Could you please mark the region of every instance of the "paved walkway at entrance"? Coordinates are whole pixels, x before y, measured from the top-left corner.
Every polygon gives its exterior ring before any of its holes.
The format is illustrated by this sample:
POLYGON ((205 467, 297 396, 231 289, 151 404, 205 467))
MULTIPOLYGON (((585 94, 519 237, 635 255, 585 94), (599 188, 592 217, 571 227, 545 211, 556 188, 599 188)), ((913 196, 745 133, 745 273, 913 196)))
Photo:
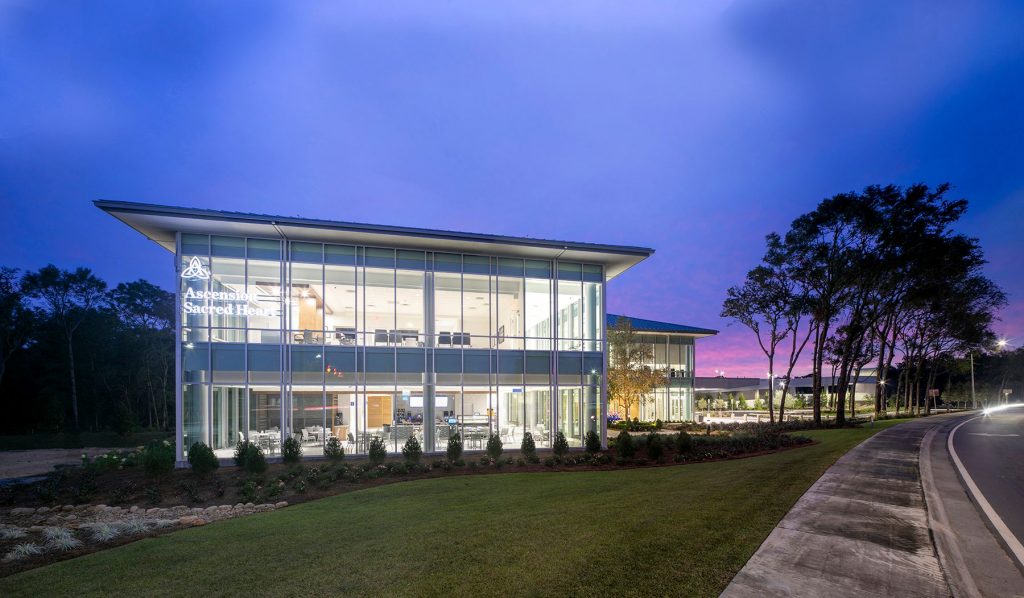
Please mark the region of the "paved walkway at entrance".
POLYGON ((919 471, 919 449, 928 431, 960 415, 953 414, 927 417, 886 429, 845 454, 801 497, 721 595, 730 598, 770 596, 808 596, 833 598, 858 596, 946 597, 950 595, 929 531, 929 524, 919 471))
POLYGON ((46 473, 53 470, 54 466, 64 464, 80 464, 83 453, 92 457, 118 449, 100 448, 90 447, 88 448, 20 450, 10 451, 0 451, 0 479, 17 478, 46 473))

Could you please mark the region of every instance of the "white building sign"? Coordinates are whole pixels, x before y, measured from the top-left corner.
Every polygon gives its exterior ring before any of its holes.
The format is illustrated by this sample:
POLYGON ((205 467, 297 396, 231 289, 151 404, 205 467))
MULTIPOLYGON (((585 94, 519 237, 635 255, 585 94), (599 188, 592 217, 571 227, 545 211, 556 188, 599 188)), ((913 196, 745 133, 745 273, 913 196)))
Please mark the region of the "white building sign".
MULTIPOLYGON (((277 317, 281 314, 277 306, 264 306, 256 301, 255 295, 246 292, 197 290, 190 288, 186 288, 182 296, 183 311, 185 315, 199 315, 203 314, 223 316, 237 316, 247 318, 251 316, 277 317)), ((205 280, 210 279, 210 271, 208 267, 202 264, 198 257, 191 257, 188 265, 181 273, 182 278, 188 280, 205 280)))

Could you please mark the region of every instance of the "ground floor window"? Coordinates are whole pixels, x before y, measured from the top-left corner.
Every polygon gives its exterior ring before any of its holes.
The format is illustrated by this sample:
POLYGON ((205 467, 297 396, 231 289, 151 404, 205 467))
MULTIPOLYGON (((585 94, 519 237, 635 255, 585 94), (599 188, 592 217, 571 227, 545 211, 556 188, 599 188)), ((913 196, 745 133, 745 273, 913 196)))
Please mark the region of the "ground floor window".
POLYGON ((435 387, 330 385, 320 388, 294 386, 282 393, 280 385, 216 385, 191 384, 183 386, 182 444, 186 453, 193 442, 209 443, 219 458, 230 458, 240 439, 258 444, 267 456, 279 456, 283 439, 296 438, 306 456, 322 456, 325 443, 336 437, 348 455, 366 454, 374 437, 382 439, 389 453, 399 454, 408 439, 415 436, 425 452, 444 452, 452 435, 460 434, 465 450, 484 450, 489 436, 497 433, 507 451, 518 451, 526 432, 531 433, 537 448, 551 448, 555 432, 562 432, 571 446, 581 446, 587 431, 600 432, 601 403, 599 386, 557 387, 553 393, 550 386, 505 386, 439 385, 435 387))

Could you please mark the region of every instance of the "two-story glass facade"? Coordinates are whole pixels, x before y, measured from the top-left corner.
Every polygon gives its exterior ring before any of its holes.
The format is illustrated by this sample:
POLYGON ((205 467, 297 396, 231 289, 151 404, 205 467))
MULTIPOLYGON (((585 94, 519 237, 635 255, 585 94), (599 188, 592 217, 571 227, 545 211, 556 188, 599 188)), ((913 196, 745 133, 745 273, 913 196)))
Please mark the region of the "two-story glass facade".
POLYGON ((229 456, 238 440, 258 442, 272 457, 289 435, 301 441, 307 454, 319 454, 328 438, 337 437, 349 454, 366 453, 371 438, 382 437, 391 452, 398 452, 410 436, 418 437, 425 451, 443 451, 451 434, 460 433, 468 450, 482 449, 489 434, 498 434, 504 442, 517 447, 526 431, 532 433, 539 447, 549 446, 557 431, 578 447, 589 430, 605 435, 605 281, 652 253, 648 249, 546 241, 250 215, 117 202, 96 204, 173 252, 178 282, 178 456, 184 459, 192 442, 207 442, 221 458, 229 456))
MULTIPOLYGON (((606 314, 607 327, 611 329, 619 318, 626 318, 633 329, 638 332, 637 341, 651 346, 651 360, 644 365, 665 373, 664 382, 647 395, 645 399, 631 409, 628 417, 646 421, 682 422, 694 420, 694 389, 695 339, 718 334, 715 330, 655 321, 612 314, 606 314)), ((626 417, 625 408, 612 401, 608 408, 608 415, 613 420, 626 417)))

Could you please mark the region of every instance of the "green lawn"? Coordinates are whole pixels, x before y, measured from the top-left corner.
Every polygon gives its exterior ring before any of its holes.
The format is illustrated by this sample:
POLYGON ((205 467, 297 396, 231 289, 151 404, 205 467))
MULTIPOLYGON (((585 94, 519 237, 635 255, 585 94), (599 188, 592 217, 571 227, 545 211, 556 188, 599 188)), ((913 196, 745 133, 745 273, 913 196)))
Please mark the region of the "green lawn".
POLYGON ((165 432, 139 432, 126 437, 112 432, 83 432, 79 434, 45 433, 26 435, 0 435, 0 451, 69 448, 97 447, 106 448, 129 447, 141 446, 154 439, 166 439, 173 438, 173 434, 165 432))
POLYGON ((189 529, 0 579, 0 596, 76 595, 286 595, 303 596, 354 595, 718 595, 803 491, 843 453, 872 434, 896 422, 888 421, 869 428, 808 432, 822 443, 762 457, 715 463, 615 471, 460 476, 394 484, 353 492, 269 513, 189 529))

